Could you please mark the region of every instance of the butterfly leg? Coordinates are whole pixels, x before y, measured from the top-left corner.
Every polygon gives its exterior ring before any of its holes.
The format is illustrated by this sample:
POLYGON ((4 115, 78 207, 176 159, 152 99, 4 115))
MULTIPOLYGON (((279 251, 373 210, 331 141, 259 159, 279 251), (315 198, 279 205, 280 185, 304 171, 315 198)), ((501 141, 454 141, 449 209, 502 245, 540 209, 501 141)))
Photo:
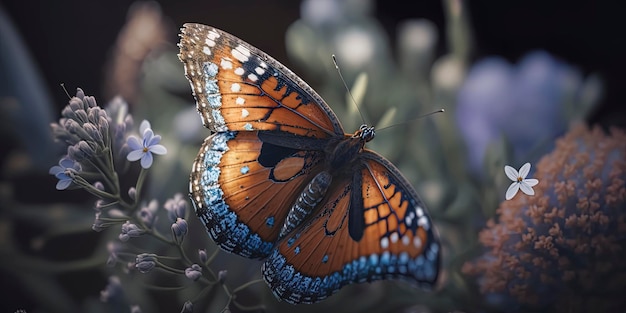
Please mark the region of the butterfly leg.
POLYGON ((301 224, 310 214, 317 205, 324 197, 328 188, 332 181, 332 176, 326 171, 322 171, 314 177, 312 181, 306 186, 290 210, 284 223, 279 236, 279 240, 289 233, 301 224))

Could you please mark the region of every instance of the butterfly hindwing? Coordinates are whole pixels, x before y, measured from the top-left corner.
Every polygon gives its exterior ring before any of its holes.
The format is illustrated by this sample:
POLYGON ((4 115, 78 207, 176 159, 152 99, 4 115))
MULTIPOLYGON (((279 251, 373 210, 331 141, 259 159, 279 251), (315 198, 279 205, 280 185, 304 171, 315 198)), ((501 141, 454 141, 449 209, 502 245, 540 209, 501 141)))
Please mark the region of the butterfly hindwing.
POLYGON ((352 193, 358 189, 352 187, 353 179, 346 178, 332 185, 319 213, 309 224, 284 239, 263 266, 264 277, 277 296, 291 303, 313 303, 325 298, 347 284, 391 278, 403 279, 427 288, 431 288, 437 278, 440 254, 435 232, 425 207, 412 187, 391 163, 373 152, 363 152, 362 157, 362 166, 355 175, 360 175, 362 204, 356 205, 363 211, 363 223, 362 238, 356 241, 351 238, 349 227, 351 200, 357 198, 352 193))
POLYGON ((336 135, 343 135, 343 130, 336 116, 316 92, 292 72, 270 56, 230 34, 208 26, 197 24, 185 24, 181 30, 180 51, 179 57, 185 66, 185 75, 189 80, 197 103, 197 107, 205 126, 214 131, 237 131, 266 130, 283 131, 307 137, 326 138, 336 135))
POLYGON ((190 192, 197 214, 204 224, 213 240, 225 250, 234 253, 251 258, 263 258, 270 254, 288 212, 303 188, 321 169, 321 152, 300 150, 275 146, 261 141, 257 132, 220 132, 212 135, 206 139, 194 163, 191 176, 190 192))

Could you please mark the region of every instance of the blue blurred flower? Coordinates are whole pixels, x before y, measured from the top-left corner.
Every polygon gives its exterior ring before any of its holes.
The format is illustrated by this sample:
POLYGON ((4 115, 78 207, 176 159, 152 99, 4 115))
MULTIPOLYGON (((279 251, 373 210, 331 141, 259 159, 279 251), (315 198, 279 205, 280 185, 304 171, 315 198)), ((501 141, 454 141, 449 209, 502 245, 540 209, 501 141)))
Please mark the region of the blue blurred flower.
POLYGON ((481 172, 486 149, 489 144, 503 135, 511 145, 516 159, 522 158, 541 141, 555 138, 564 132, 567 125, 565 110, 565 106, 572 98, 582 83, 581 73, 573 68, 543 51, 536 51, 528 54, 515 66, 498 57, 490 57, 476 63, 470 70, 467 77, 458 94, 456 116, 457 123, 468 149, 470 168, 476 172, 481 172))

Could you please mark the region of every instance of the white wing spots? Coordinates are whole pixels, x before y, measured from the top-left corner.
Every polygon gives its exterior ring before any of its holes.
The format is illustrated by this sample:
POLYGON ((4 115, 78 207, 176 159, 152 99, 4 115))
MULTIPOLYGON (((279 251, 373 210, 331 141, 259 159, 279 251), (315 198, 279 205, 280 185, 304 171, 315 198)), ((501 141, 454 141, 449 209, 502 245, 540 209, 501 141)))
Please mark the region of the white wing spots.
POLYGON ((247 118, 245 117, 249 116, 249 111, 246 109, 242 109, 241 113, 241 117, 243 118, 247 118))
POLYGON ((227 69, 232 69, 232 62, 230 60, 223 58, 222 57, 221 63, 221 67, 224 69, 229 70, 227 69))
POLYGON ((382 239, 381 237, 380 243, 380 247, 383 249, 387 249, 389 246, 389 238, 387 237, 383 237, 382 239))
POLYGON ((262 69, 267 69, 268 67, 266 63, 264 62, 262 62, 258 65, 260 65, 260 67, 264 68, 262 69))
POLYGON ((260 67, 257 67, 256 66, 255 71, 258 75, 262 75, 266 72, 265 71, 264 69, 260 67))
POLYGON ((204 48, 203 46, 203 53, 205 53, 207 55, 211 55, 211 51, 209 47, 205 46, 204 48))
POLYGON ((430 226, 430 225, 426 216, 421 216, 418 220, 418 225, 426 230, 429 230, 430 226))
POLYGON ((419 236, 415 236, 413 239, 413 245, 417 248, 421 248, 422 244, 422 241, 420 237, 419 236))
POLYGON ((238 92, 242 89, 241 88, 240 84, 236 83, 233 83, 231 86, 231 91, 234 92, 238 92))
POLYGON ((214 30, 210 30, 208 33, 207 38, 211 40, 216 41, 214 40, 220 37, 220 36, 218 32, 214 30))
POLYGON ((411 226, 415 217, 415 213, 412 211, 410 211, 405 218, 405 223, 407 226, 411 226))
POLYGON ((243 105, 245 103, 245 99, 241 97, 237 97, 235 101, 235 103, 239 105, 243 105))
POLYGON ((211 38, 208 35, 207 38, 205 40, 205 44, 209 47, 214 47, 216 44, 215 40, 211 38))
POLYGON ((253 129, 253 128, 251 124, 250 123, 246 123, 243 128, 248 131, 254 130, 253 129))
POLYGON ((244 75, 245 71, 242 67, 239 67, 235 69, 234 72, 235 74, 240 76, 244 75))
POLYGON ((237 47, 233 49, 231 53, 232 53, 233 57, 243 63, 248 61, 251 54, 250 53, 249 49, 241 45, 238 45, 237 47))
POLYGON ((391 243, 395 243, 394 244, 398 241, 399 237, 398 233, 396 232, 395 232, 391 234, 389 238, 390 238, 391 243))
POLYGON ((417 216, 420 217, 424 215, 424 213, 423 208, 418 206, 419 207, 416 207, 417 216))
POLYGON ((410 242, 410 239, 408 235, 404 235, 402 238, 402 241, 403 245, 408 246, 410 242))
POLYGON ((251 72, 248 76, 248 80, 249 79, 254 82, 256 82, 258 79, 257 75, 256 75, 252 73, 251 72))

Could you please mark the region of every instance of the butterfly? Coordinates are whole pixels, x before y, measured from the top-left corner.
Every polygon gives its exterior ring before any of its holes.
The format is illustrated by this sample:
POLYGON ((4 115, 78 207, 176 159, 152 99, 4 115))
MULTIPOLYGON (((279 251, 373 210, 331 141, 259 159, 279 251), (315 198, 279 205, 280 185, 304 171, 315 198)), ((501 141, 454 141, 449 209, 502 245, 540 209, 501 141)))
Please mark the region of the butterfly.
POLYGON ((223 250, 253 259, 264 259, 262 275, 276 297, 293 304, 316 302, 326 298, 348 284, 387 279, 400 279, 428 289, 436 283, 440 264, 440 246, 434 226, 424 205, 411 185, 393 164, 377 153, 366 148, 364 144, 375 137, 373 126, 362 125, 354 134, 346 134, 337 117, 321 97, 298 76, 267 54, 230 34, 209 26, 187 23, 181 28, 179 57, 183 64, 203 123, 212 133, 204 142, 194 162, 190 178, 190 195, 197 215, 206 227, 208 234, 223 250))

